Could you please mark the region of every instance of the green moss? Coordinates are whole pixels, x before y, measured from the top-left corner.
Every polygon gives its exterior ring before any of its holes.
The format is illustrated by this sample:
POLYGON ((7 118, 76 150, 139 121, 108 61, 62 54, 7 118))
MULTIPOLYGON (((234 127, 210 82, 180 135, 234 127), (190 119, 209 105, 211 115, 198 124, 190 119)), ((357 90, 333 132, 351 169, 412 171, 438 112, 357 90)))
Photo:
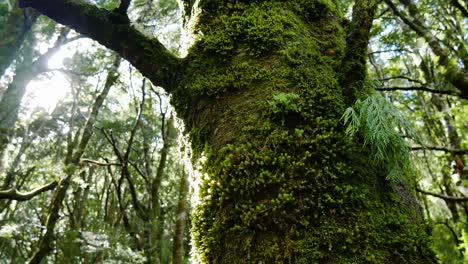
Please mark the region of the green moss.
POLYGON ((203 152, 207 158, 200 194, 201 202, 195 209, 192 217, 194 242, 202 260, 208 263, 340 263, 384 263, 392 258, 416 256, 407 263, 427 263, 429 254, 421 241, 426 236, 411 214, 414 208, 403 210, 407 205, 400 201, 389 184, 383 178, 381 169, 371 166, 368 153, 346 141, 340 119, 346 107, 337 76, 343 56, 345 37, 338 20, 337 10, 332 1, 202 1, 201 6, 206 11, 200 18, 199 29, 205 36, 192 48, 182 83, 174 94, 173 102, 179 115, 184 119, 197 159, 203 152))

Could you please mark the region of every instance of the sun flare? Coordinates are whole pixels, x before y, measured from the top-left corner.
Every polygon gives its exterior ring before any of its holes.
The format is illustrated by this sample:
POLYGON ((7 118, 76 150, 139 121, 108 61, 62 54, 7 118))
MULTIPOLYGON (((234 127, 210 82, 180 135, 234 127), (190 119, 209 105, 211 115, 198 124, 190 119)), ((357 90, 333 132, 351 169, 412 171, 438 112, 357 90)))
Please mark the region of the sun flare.
POLYGON ((48 111, 52 111, 59 101, 63 99, 66 95, 69 90, 70 83, 62 73, 54 72, 51 77, 46 79, 40 80, 35 80, 30 82, 27 87, 27 93, 25 107, 30 110, 37 108, 43 108, 48 111))

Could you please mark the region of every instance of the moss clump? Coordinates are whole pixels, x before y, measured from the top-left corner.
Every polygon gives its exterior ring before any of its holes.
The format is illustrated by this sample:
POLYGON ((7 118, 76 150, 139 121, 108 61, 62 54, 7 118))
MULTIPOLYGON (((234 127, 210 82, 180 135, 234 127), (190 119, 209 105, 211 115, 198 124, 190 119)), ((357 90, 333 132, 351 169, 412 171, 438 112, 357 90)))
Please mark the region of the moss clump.
POLYGON ((405 206, 385 181, 382 170, 369 164, 368 153, 347 141, 340 120, 346 106, 337 75, 343 58, 345 37, 340 25, 335 5, 330 1, 202 1, 201 6, 204 10, 198 28, 205 36, 192 49, 182 83, 174 94, 173 103, 186 124, 196 156, 203 153, 208 157, 203 169, 207 176, 203 180, 200 193, 201 203, 193 212, 193 226, 194 242, 202 260, 207 263, 330 263, 357 262, 384 263, 399 255, 416 263, 427 263, 430 256, 421 240, 426 237, 410 213, 413 209, 404 210, 405 206))
MULTIPOLYGON (((299 95, 303 97, 302 93, 314 93, 316 97, 321 97, 320 102, 310 102, 316 104, 331 99, 330 104, 339 105, 341 99, 334 100, 339 88, 335 80, 335 71, 343 54, 344 38, 340 25, 335 21, 327 18, 310 21, 308 17, 298 16, 291 5, 296 5, 292 2, 261 1, 248 5, 240 1, 226 1, 226 5, 217 5, 216 10, 208 9, 209 3, 205 3, 205 13, 200 19, 198 30, 202 31, 205 37, 191 49, 188 66, 181 84, 174 97, 174 103, 179 112, 185 120, 191 135, 194 149, 198 154, 203 151, 206 141, 214 138, 210 135, 205 135, 204 127, 213 128, 214 122, 221 123, 225 135, 237 138, 239 132, 238 128, 250 125, 257 121, 263 110, 260 102, 271 98, 275 93, 303 89, 299 95), (238 119, 239 123, 225 119, 238 119), (315 87, 313 91, 305 91, 311 87, 315 87), (217 110, 225 107, 227 111, 217 110), (205 106, 210 105, 210 112, 205 106)), ((224 137, 223 145, 234 138, 224 137)), ((337 111, 344 106, 332 107, 337 111)))

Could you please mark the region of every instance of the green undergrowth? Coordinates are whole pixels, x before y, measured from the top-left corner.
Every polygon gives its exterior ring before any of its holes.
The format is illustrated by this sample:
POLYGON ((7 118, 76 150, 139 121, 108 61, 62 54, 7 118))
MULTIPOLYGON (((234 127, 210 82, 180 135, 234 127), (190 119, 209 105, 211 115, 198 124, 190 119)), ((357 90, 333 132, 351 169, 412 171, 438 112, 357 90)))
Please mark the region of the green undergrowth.
MULTIPOLYGON (((425 249, 425 235, 411 202, 405 204, 393 185, 385 179, 386 171, 379 166, 373 166, 368 149, 357 147, 346 138, 341 118, 346 108, 338 74, 344 52, 345 34, 340 25, 340 18, 332 1, 202 1, 201 8, 205 11, 199 19, 198 31, 204 35, 191 49, 180 87, 174 93, 173 102, 179 115, 183 118, 192 143, 195 160, 206 155, 200 192, 200 204, 194 209, 192 217, 193 225, 192 232, 197 253, 203 263, 396 263, 430 263, 431 254, 425 249)), ((412 196, 404 194, 408 201, 412 201, 412 196)))

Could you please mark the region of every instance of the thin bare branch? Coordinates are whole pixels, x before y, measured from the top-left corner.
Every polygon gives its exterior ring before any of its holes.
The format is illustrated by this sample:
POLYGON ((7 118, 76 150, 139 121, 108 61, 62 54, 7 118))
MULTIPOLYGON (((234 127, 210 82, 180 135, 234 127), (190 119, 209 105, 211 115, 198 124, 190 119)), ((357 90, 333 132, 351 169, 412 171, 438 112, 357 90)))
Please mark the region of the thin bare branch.
POLYGON ((417 83, 421 84, 425 84, 420 80, 414 79, 410 77, 401 75, 397 76, 393 76, 379 79, 379 81, 388 81, 398 79, 403 79, 408 81, 417 83))
POLYGON ((82 158, 79 163, 82 165, 96 166, 99 167, 116 166, 122 166, 122 164, 120 163, 105 163, 90 159, 82 158))
POLYGON ((434 93, 438 94, 442 94, 455 96, 459 96, 461 95, 460 93, 456 91, 444 90, 440 90, 432 89, 427 87, 419 86, 415 86, 411 87, 380 87, 375 89, 378 91, 421 91, 434 93))
POLYGON ((423 189, 416 188, 416 192, 417 191, 423 194, 432 196, 443 199, 444 200, 452 201, 457 202, 464 202, 468 201, 468 196, 459 197, 449 196, 441 194, 434 193, 422 190, 423 189))

